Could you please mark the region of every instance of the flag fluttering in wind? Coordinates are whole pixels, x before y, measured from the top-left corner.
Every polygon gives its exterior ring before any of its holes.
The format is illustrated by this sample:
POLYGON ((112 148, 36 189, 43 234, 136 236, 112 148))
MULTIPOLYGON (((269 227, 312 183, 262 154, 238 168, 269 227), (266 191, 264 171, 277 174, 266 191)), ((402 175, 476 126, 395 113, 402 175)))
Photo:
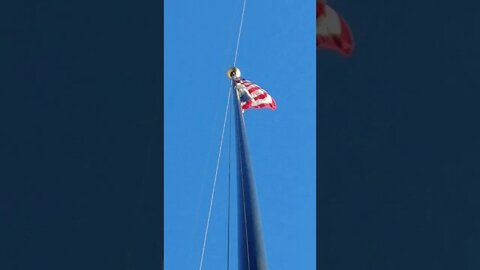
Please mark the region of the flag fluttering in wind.
POLYGON ((344 19, 333 9, 325 3, 325 0, 316 0, 316 47, 319 48, 323 47, 324 48, 336 50, 345 55, 351 55, 353 48, 353 37, 350 28, 344 19))
POLYGON ((257 85, 249 81, 242 78, 237 78, 234 80, 235 84, 235 89, 240 93, 241 107, 243 111, 249 108, 269 108, 275 111, 276 107, 275 100, 263 89, 257 85))

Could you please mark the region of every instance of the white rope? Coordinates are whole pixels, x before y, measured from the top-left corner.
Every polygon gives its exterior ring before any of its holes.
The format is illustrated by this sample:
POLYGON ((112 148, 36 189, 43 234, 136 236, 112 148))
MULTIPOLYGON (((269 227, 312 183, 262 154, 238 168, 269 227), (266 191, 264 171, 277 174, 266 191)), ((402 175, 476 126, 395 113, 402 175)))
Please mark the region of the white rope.
POLYGON ((230 87, 225 114, 224 120, 221 137, 220 145, 219 150, 216 167, 214 179, 212 192, 211 195, 210 205, 208 214, 206 227, 202 250, 200 265, 199 269, 201 270, 202 269, 205 250, 208 233, 209 224, 210 220, 211 213, 215 191, 215 189, 217 178, 219 166, 219 161, 220 161, 222 145, 223 145, 224 133, 225 129, 229 106, 231 93, 232 91, 232 87, 230 87))
MULTIPOLYGON (((217 178, 222 146, 223 145, 224 133, 228 112, 229 105, 230 101, 230 97, 232 92, 232 85, 229 91, 228 97, 223 126, 219 150, 216 167, 211 197, 206 227, 204 240, 203 243, 202 251, 199 269, 200 270, 202 269, 208 232, 209 225, 213 203, 217 178)), ((246 5, 246 0, 244 0, 243 5, 240 23, 236 46, 234 59, 233 66, 235 66, 237 59, 240 40, 243 23, 244 16, 246 5)))
POLYGON ((239 29, 237 40, 237 44, 236 47, 234 60, 233 65, 234 66, 236 65, 237 55, 238 55, 238 51, 240 40, 241 33, 242 29, 243 21, 245 10, 246 4, 246 0, 244 0, 242 12, 241 17, 239 29))

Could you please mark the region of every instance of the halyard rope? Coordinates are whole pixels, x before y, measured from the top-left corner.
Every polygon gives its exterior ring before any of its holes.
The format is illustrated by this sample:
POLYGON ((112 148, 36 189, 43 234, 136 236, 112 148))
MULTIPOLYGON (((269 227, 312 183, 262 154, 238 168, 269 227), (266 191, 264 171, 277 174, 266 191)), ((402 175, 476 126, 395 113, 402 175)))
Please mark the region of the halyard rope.
MULTIPOLYGON (((227 102, 221 138, 220 144, 215 173, 213 184, 207 221, 205 232, 200 263, 199 270, 202 270, 205 251, 206 244, 211 213, 215 191, 216 184, 221 153, 223 142, 224 134, 230 101, 230 97, 232 92, 233 87, 231 85, 229 92, 227 102)), ((246 5, 246 0, 244 0, 240 22, 239 30, 237 38, 237 42, 236 46, 234 59, 233 66, 235 66, 237 59, 240 40, 244 17, 246 5)))
POLYGON ((242 12, 241 17, 239 29, 237 40, 237 44, 236 47, 234 60, 233 65, 234 66, 236 65, 237 55, 238 55, 238 51, 240 40, 241 33, 242 29, 243 21, 245 10, 246 4, 246 0, 244 0, 242 12))
POLYGON ((204 240, 202 249, 202 253, 200 263, 200 270, 202 269, 206 243, 208 234, 208 231, 211 213, 215 191, 215 188, 217 179, 219 164, 220 159, 221 155, 221 151, 223 143, 224 134, 226 123, 227 118, 230 99, 231 92, 232 88, 230 88, 228 97, 223 126, 222 131, 220 144, 215 173, 212 192, 211 195, 210 205, 208 214, 206 227, 204 240))

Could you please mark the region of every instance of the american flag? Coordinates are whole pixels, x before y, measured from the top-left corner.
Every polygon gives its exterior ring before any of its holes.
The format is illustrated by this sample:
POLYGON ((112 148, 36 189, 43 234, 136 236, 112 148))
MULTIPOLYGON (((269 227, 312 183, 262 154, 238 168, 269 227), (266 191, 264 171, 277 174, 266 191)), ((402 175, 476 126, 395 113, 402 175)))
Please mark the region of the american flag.
POLYGON ((327 5, 325 0, 317 0, 316 5, 316 42, 317 49, 321 47, 336 50, 345 55, 351 55, 354 46, 352 33, 347 23, 337 12, 328 5, 327 5))
POLYGON ((249 81, 242 78, 238 78, 240 79, 235 79, 235 89, 239 92, 241 101, 241 107, 243 111, 249 108, 269 108, 275 111, 276 107, 275 100, 263 89, 257 85, 249 81))

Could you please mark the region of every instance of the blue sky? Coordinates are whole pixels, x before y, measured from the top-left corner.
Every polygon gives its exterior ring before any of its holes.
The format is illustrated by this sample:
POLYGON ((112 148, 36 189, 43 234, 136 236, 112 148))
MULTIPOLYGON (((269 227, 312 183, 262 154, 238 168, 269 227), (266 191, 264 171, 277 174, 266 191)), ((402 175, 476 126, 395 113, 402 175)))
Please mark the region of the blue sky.
MULTIPOLYGON (((255 1, 247 2, 237 62, 243 76, 265 88, 276 100, 277 110, 248 110, 245 114, 246 130, 262 219, 265 245, 269 269, 315 269, 316 240, 315 173, 315 133, 316 98, 315 85, 315 1, 255 1)), ((219 1, 203 2, 188 0, 187 1, 165 1, 164 19, 165 65, 164 121, 165 145, 165 269, 198 269, 199 265, 229 86, 229 81, 224 74, 233 63, 243 1, 219 1)), ((228 122, 226 131, 204 261, 203 269, 220 269, 226 266, 227 224, 227 202, 229 127, 228 122)), ((237 269, 236 202, 234 197, 232 201, 231 254, 231 269, 237 269)), ((236 192, 236 167, 232 142, 232 197, 236 192)))

